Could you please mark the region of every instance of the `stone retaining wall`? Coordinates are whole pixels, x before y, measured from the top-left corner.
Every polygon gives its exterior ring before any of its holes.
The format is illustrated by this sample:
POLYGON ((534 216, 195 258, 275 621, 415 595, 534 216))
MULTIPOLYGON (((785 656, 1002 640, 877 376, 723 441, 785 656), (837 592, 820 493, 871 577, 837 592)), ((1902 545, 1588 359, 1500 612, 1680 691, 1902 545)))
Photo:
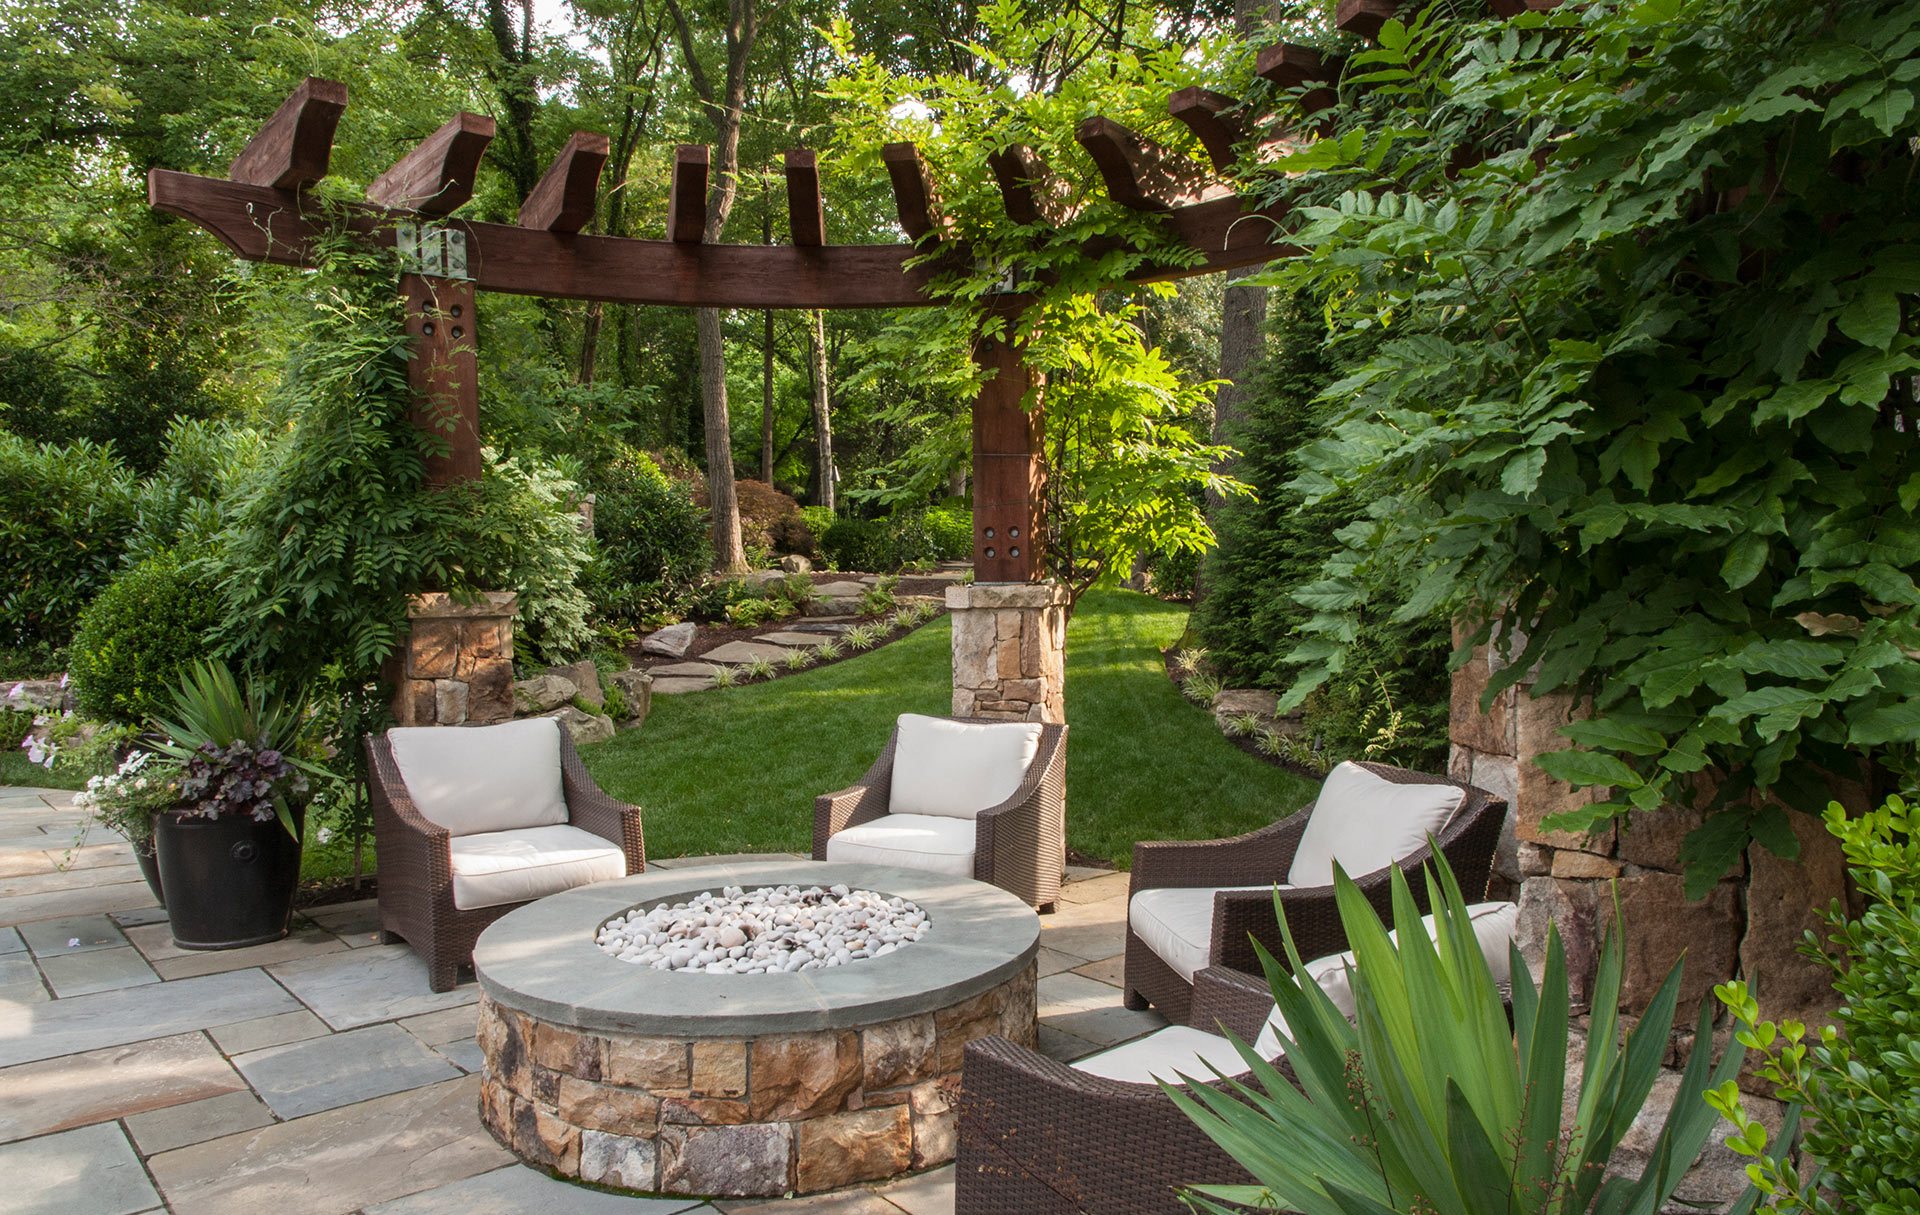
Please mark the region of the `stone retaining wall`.
POLYGON ((951 1103, 966 1042, 995 1034, 1032 1047, 1035 1040, 1035 966, 950 1008, 858 1028, 742 1038, 671 1038, 589 1032, 541 1020, 482 996, 478 1036, 486 1061, 481 1114, 495 1138, 528 1162, 583 1181, 630 1190, 700 1195, 761 1196, 822 1191, 939 1165, 955 1155, 955 1117, 951 1103))

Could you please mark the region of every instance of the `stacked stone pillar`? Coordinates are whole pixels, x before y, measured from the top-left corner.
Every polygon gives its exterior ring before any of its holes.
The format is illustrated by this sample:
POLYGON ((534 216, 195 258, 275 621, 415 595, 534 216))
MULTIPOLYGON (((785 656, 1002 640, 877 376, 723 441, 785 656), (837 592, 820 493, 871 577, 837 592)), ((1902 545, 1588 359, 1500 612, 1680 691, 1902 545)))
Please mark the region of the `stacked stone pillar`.
POLYGON ((1068 594, 1058 583, 980 583, 947 587, 945 601, 952 614, 953 715, 997 720, 1064 723, 1064 655, 1068 594))
POLYGON ((409 607, 410 631, 401 650, 387 664, 386 679, 393 692, 392 711, 397 725, 409 726, 484 724, 509 720, 513 715, 513 619, 518 607, 515 593, 494 591, 469 602, 459 602, 443 592, 415 596, 409 607))
MULTIPOLYGON (((1837 844, 1812 816, 1789 812, 1801 846, 1798 860, 1783 860, 1757 844, 1701 900, 1686 899, 1680 852, 1683 840, 1703 819, 1699 809, 1673 807, 1584 833, 1547 830, 1543 821, 1600 799, 1600 790, 1575 790, 1549 776, 1533 762, 1538 755, 1572 745, 1559 731, 1580 709, 1568 694, 1533 695, 1530 678, 1500 692, 1483 711, 1479 701, 1503 660, 1483 645, 1454 676, 1451 715, 1451 774, 1508 800, 1513 812, 1496 864, 1495 896, 1518 898, 1522 950, 1538 970, 1549 926, 1557 926, 1567 953, 1576 1002, 1588 996, 1601 930, 1614 918, 1614 886, 1628 928, 1622 1011, 1639 1016, 1676 958, 1686 954, 1681 1021, 1690 1022, 1714 985, 1739 977, 1755 983, 1766 1014, 1818 1021, 1835 1006, 1826 971, 1797 953, 1804 931, 1821 928, 1820 911, 1847 893, 1844 858, 1837 844)), ((1863 787, 1835 787, 1834 796, 1853 809, 1865 804, 1863 787)), ((1701 785, 1694 805, 1708 803, 1712 788, 1701 785)))

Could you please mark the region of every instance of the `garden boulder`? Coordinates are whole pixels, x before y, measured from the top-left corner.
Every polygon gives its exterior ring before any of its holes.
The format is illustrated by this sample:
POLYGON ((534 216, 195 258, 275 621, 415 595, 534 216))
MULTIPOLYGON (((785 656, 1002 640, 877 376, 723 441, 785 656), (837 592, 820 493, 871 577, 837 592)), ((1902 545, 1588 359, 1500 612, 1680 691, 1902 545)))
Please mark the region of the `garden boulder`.
POLYGON ((588 713, 570 704, 540 716, 553 718, 562 723, 568 730, 577 747, 610 740, 615 735, 615 726, 611 719, 603 715, 588 713))
POLYGON ((608 682, 621 691, 628 706, 628 716, 619 724, 629 728, 642 724, 649 713, 654 677, 645 671, 634 668, 609 675, 608 682))
POLYGON ((645 652, 678 659, 686 656, 695 638, 696 626, 691 622, 682 622, 663 627, 640 641, 640 648, 645 652))
POLYGON ((550 671, 513 684, 513 693, 516 712, 522 714, 535 714, 544 713, 570 703, 579 692, 579 687, 571 680, 550 671))
POLYGON ((589 658, 568 665, 548 667, 543 674, 562 678, 571 682, 577 690, 577 695, 590 705, 597 708, 603 704, 604 698, 597 665, 589 658))

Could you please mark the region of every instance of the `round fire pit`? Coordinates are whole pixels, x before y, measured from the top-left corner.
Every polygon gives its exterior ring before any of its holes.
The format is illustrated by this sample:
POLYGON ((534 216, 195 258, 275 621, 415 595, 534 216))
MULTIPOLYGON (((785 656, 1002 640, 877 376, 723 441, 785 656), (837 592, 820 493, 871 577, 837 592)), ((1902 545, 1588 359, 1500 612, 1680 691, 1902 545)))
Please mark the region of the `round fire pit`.
POLYGON ((948 875, 871 865, 779 861, 661 870, 563 893, 513 911, 484 931, 473 954, 482 994, 478 1037, 485 1057, 481 1115, 494 1136, 528 1162, 587 1182, 649 1192, 750 1196, 816 1192, 945 1163, 955 1152, 950 1097, 967 1041, 994 1034, 1033 1044, 1038 918, 1023 901, 992 886, 948 875), (839 887, 903 899, 926 913, 926 931, 908 947, 835 965, 794 971, 737 973, 660 969, 621 960, 595 942, 603 925, 634 910, 683 903, 726 888, 839 887))

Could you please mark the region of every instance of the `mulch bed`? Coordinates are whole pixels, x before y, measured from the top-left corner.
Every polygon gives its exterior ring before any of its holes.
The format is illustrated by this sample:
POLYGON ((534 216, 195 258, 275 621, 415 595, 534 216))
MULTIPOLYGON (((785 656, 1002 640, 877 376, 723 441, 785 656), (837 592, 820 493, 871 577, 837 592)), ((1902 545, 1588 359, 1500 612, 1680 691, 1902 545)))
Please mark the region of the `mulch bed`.
MULTIPOLYGON (((1222 737, 1243 752, 1264 763, 1316 781, 1323 779, 1325 774, 1313 771, 1303 765, 1261 752, 1252 736, 1230 734, 1222 730, 1222 737)), ((1183 682, 1174 660, 1178 647, 1163 652, 1163 667, 1170 682, 1185 696, 1183 682)))

